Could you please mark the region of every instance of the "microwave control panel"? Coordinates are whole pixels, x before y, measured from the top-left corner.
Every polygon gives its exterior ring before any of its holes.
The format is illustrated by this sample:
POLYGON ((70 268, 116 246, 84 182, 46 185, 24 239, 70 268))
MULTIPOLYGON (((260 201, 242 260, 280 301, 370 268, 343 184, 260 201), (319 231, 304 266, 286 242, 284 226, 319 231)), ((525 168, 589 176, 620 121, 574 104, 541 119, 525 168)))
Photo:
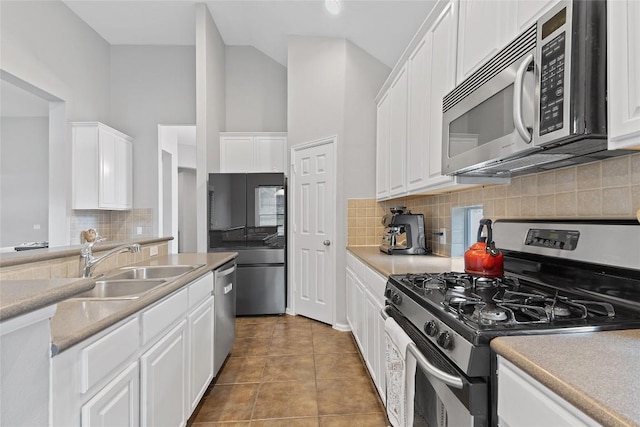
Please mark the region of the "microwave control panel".
POLYGON ((563 114, 564 108, 564 83, 565 79, 564 75, 565 65, 565 32, 563 32, 542 46, 540 70, 540 136, 557 130, 562 129, 564 120, 563 114))
POLYGON ((538 229, 529 229, 525 241, 525 245, 530 246, 534 246, 555 249, 567 250, 571 251, 576 249, 579 240, 580 232, 575 230, 560 230, 538 229))
POLYGON ((538 27, 541 32, 540 69, 540 101, 539 130, 540 136, 556 131, 563 128, 564 116, 565 72, 566 37, 567 19, 567 9, 565 6, 538 27), (558 34, 550 39, 554 34, 558 34))

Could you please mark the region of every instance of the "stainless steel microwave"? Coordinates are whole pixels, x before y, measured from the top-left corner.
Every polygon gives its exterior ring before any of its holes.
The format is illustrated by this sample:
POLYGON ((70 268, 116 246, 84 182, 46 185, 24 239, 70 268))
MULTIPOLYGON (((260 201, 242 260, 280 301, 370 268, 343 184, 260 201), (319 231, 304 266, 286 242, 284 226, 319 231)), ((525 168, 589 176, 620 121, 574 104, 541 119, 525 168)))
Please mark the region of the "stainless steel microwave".
POLYGON ((525 31, 443 98, 443 174, 473 177, 506 177, 561 167, 600 159, 623 153, 607 150, 606 55, 606 2, 601 0, 594 1, 566 0, 560 2, 525 31))

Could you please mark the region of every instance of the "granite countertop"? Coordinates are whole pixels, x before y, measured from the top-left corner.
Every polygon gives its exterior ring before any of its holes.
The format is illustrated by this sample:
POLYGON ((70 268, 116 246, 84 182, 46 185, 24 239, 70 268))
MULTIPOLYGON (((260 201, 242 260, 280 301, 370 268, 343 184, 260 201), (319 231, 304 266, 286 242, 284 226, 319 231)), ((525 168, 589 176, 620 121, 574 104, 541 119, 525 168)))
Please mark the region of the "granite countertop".
MULTIPOLYGON (((82 249, 85 245, 71 245, 58 247, 38 249, 16 252, 6 252, 0 254, 0 267, 6 267, 67 257, 72 256, 79 256, 82 249)), ((141 245, 147 245, 155 243, 163 243, 174 239, 171 237, 155 237, 151 238, 132 239, 125 242, 105 242, 99 243, 94 246, 93 251, 95 253, 112 249, 123 244, 137 243, 141 245)))
POLYGON ((455 257, 453 258, 430 255, 390 255, 380 252, 379 246, 349 246, 347 249, 354 255, 384 276, 388 276, 392 274, 417 273, 439 273, 451 271, 464 271, 464 259, 455 257))
POLYGON ((186 285, 206 273, 236 258, 237 252, 220 252, 218 253, 199 253, 173 254, 150 259, 132 265, 140 266, 159 265, 194 265, 201 264, 202 266, 162 285, 136 299, 124 300, 87 300, 73 299, 60 302, 51 323, 52 335, 52 355, 59 353, 150 305, 186 285))
POLYGON ((610 426, 640 426, 640 329, 632 330, 585 333, 503 337, 492 339, 491 348, 599 423, 610 426))

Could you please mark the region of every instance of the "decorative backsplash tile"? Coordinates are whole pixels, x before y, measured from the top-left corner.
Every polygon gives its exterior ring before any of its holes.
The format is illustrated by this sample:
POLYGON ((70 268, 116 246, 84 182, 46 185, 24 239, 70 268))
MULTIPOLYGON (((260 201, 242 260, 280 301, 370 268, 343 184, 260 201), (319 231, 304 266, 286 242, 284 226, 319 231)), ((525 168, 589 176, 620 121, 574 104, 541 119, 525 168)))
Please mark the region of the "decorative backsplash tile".
POLYGON ((73 211, 71 217, 71 228, 70 244, 81 244, 80 235, 82 231, 91 228, 96 229, 100 235, 104 237, 109 241, 125 241, 135 238, 153 237, 153 209, 148 208, 146 209, 134 209, 130 211, 75 210, 73 211), (142 230, 142 234, 136 234, 139 226, 142 230))
POLYGON ((425 217, 425 226, 427 245, 435 254, 449 256, 451 252, 450 238, 451 232, 451 211, 452 207, 480 205, 484 208, 484 216, 493 220, 504 218, 611 218, 634 219, 640 206, 640 153, 541 173, 515 177, 509 185, 487 186, 472 189, 427 196, 414 196, 377 203, 374 199, 350 199, 348 206, 348 245, 379 245, 384 229, 380 220, 391 206, 406 206, 413 213, 422 213, 425 217), (447 244, 439 244, 437 232, 441 228, 447 229, 447 244))

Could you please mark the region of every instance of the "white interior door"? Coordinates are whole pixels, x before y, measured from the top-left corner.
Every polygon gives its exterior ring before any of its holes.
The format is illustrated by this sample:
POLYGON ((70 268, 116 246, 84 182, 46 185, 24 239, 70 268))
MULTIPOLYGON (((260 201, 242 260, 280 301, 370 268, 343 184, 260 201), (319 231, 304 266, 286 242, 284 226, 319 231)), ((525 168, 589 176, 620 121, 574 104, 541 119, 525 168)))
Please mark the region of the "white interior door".
POLYGON ((333 323, 335 276, 335 250, 333 246, 335 223, 335 191, 334 138, 328 139, 301 145, 293 148, 293 164, 292 177, 293 197, 291 207, 293 214, 293 257, 292 261, 293 297, 294 310, 298 314, 330 324, 333 323))

